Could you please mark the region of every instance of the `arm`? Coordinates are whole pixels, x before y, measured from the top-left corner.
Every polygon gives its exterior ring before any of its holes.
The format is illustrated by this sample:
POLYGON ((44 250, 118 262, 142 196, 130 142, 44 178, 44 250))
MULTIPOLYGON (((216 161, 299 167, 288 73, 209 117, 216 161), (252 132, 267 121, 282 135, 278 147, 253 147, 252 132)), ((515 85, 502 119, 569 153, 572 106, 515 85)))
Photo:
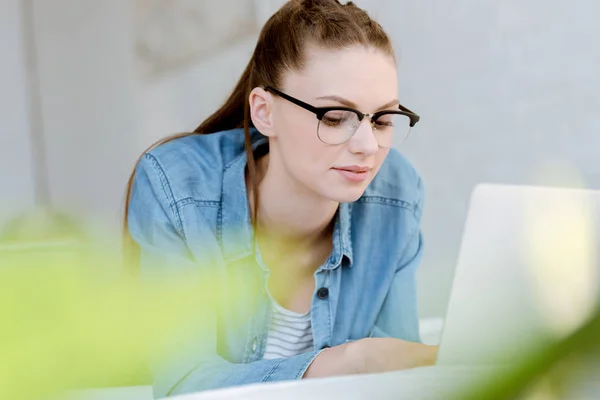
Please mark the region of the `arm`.
MULTIPOLYGON (((229 362, 217 354, 216 313, 213 308, 200 306, 197 315, 190 315, 190 324, 167 344, 168 354, 163 357, 150 356, 150 367, 154 380, 154 396, 162 397, 204 390, 252 383, 299 379, 320 351, 309 352, 285 359, 264 360, 246 364, 238 364, 229 362), (190 335, 190 331, 202 333, 190 335)), ((137 167, 130 203, 128 223, 131 236, 140 248, 140 267, 142 277, 146 278, 156 274, 167 276, 203 269, 207 263, 194 260, 183 237, 182 224, 164 172, 157 161, 151 155, 145 155, 137 167)), ((204 223, 201 228, 203 232, 202 251, 210 257, 220 254, 220 248, 208 225, 204 223)), ((323 376, 339 372, 334 368, 326 369, 319 374, 323 376)), ((338 362, 341 371, 346 366, 338 362)))
POLYGON ((417 366, 434 364, 437 348, 419 343, 419 337, 418 316, 416 302, 416 285, 415 272, 422 256, 421 236, 418 231, 408 243, 404 258, 398 266, 391 287, 369 338, 362 339, 329 349, 319 355, 313 362, 306 373, 305 378, 321 375, 339 367, 342 362, 347 362, 345 374, 354 373, 374 373, 405 369, 417 366))
POLYGON ((406 255, 399 265, 394 277, 392 285, 372 331, 370 337, 350 342, 336 348, 329 349, 331 353, 324 352, 316 358, 306 373, 307 377, 335 367, 340 360, 344 360, 352 367, 351 371, 345 373, 376 373, 400 370, 434 364, 437 356, 437 347, 425 345, 419 342, 418 317, 416 302, 416 290, 415 271, 422 255, 421 234, 417 232, 408 244, 406 255))

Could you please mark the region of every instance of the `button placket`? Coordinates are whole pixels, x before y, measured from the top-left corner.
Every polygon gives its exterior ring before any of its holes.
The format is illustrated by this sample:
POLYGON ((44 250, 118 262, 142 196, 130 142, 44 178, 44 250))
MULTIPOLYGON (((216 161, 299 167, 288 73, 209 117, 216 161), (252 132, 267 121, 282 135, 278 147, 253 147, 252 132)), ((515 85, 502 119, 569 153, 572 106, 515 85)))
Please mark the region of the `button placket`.
POLYGON ((326 268, 321 268, 315 275, 316 290, 314 293, 312 308, 313 312, 313 325, 312 326, 315 349, 320 349, 331 345, 331 325, 330 298, 331 294, 329 286, 330 286, 330 277, 331 271, 326 268))

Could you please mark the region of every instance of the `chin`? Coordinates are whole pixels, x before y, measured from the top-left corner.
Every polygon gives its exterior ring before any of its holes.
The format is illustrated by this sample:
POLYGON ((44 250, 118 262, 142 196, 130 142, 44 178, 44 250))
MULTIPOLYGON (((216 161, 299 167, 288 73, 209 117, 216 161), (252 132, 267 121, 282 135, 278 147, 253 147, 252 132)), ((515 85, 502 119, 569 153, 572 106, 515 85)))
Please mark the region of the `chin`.
POLYGON ((324 192, 324 197, 336 202, 343 203, 350 203, 355 201, 359 199, 364 193, 366 189, 366 185, 365 187, 347 188, 340 188, 337 190, 330 190, 336 188, 330 188, 325 194, 324 192))

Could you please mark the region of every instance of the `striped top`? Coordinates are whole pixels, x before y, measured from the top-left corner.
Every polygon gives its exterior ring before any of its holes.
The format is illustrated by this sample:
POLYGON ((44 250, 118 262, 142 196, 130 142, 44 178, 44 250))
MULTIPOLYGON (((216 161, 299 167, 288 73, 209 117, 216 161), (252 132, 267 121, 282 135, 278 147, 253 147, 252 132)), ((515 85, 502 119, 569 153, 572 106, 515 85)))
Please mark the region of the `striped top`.
POLYGON ((272 297, 273 311, 263 359, 286 358, 313 350, 313 339, 311 323, 311 313, 301 314, 286 309, 279 305, 272 297))

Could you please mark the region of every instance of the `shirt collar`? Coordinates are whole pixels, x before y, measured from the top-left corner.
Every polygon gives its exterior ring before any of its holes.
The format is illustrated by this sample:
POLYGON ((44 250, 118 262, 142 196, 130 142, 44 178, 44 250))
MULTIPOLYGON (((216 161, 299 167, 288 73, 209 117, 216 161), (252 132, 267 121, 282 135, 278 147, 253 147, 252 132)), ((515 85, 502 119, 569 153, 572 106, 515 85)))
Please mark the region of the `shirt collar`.
POLYGON ((333 236, 333 250, 329 258, 323 266, 322 268, 326 270, 331 270, 343 265, 343 257, 348 260, 347 266, 352 267, 353 263, 353 255, 351 237, 351 204, 341 202, 335 217, 335 222, 333 236))
MULTIPOLYGON (((226 262, 232 262, 251 255, 254 249, 254 236, 247 196, 248 196, 245 181, 245 172, 247 161, 245 150, 224 168, 222 192, 222 209, 219 214, 220 240, 226 262)), ((333 269, 341 265, 344 257, 348 258, 348 265, 352 267, 351 218, 351 203, 341 203, 335 218, 333 238, 333 250, 329 258, 321 268, 326 269, 333 269)), ((250 129, 253 152, 259 147, 268 143, 268 138, 259 133, 254 127, 250 129)))

